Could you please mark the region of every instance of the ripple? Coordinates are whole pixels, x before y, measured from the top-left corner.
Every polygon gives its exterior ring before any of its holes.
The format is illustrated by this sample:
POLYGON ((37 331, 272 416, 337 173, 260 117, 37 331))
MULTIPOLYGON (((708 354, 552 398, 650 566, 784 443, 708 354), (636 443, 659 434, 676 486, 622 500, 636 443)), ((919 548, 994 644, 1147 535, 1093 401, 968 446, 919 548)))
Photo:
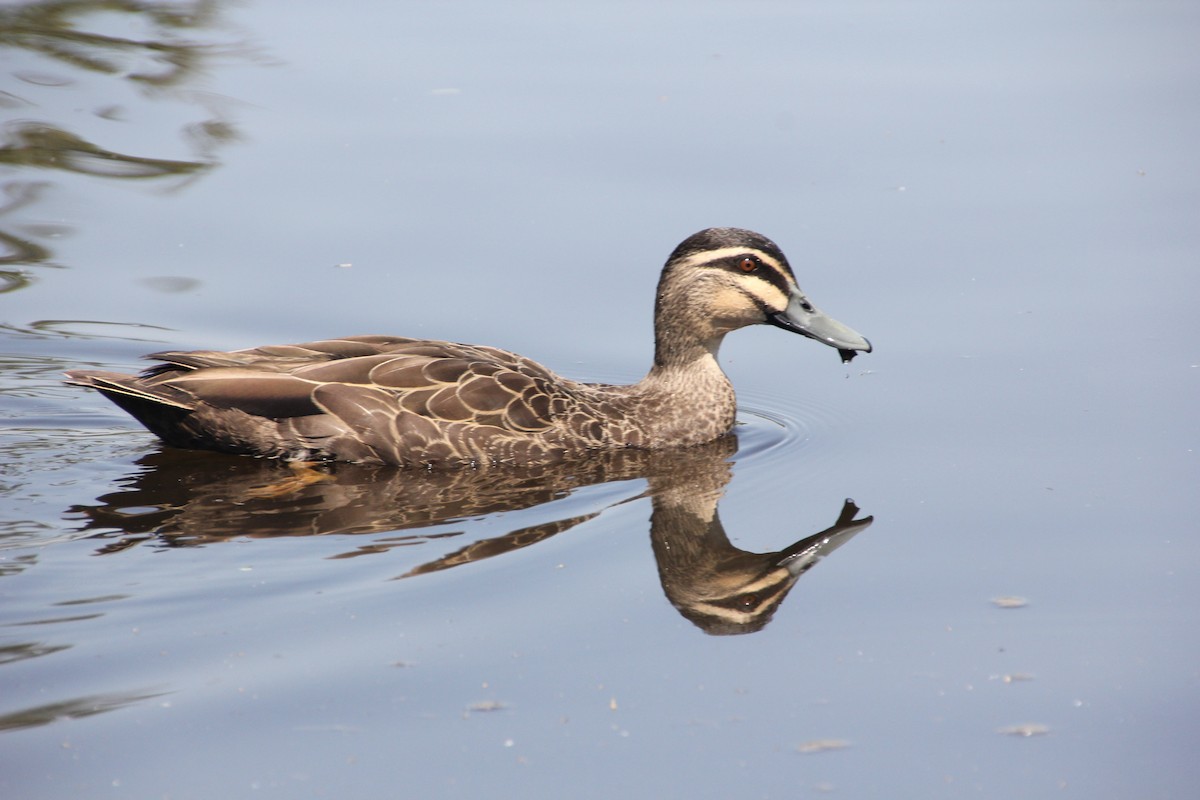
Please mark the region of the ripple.
MULTIPOLYGON (((734 459, 738 470, 778 467, 780 462, 788 462, 788 469, 781 474, 794 476, 796 464, 802 460, 806 466, 822 463, 836 453, 837 437, 828 435, 849 426, 849 417, 832 403, 787 395, 739 388, 736 393, 739 401, 735 434, 738 440, 738 449, 734 459)), ((625 371, 598 369, 591 365, 584 377, 571 375, 576 379, 592 382, 622 384, 636 381, 642 376, 625 371)))
POLYGON ((749 392, 742 393, 736 432, 739 439, 738 460, 767 461, 783 457, 794 457, 800 449, 807 454, 826 452, 834 440, 826 434, 845 427, 847 417, 834 406, 816 401, 749 392))

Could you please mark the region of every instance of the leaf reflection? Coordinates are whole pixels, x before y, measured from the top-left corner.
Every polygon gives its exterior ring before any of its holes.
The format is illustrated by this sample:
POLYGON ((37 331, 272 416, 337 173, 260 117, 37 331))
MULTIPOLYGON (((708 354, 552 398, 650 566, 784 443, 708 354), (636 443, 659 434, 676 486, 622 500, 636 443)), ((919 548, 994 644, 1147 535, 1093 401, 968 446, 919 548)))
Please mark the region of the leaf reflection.
POLYGON ((159 87, 178 85, 199 69, 212 48, 173 38, 176 31, 208 27, 214 23, 221 4, 215 0, 200 0, 188 3, 148 2, 141 0, 38 0, 33 2, 11 4, 0 10, 0 45, 27 49, 85 71, 104 74, 127 72, 129 79, 159 87), (143 22, 149 30, 147 38, 120 37, 80 29, 79 23, 101 12, 129 15, 143 22))
POLYGON ((42 642, 18 642, 0 645, 0 665, 12 663, 54 654, 71 648, 73 645, 53 645, 42 642))
MULTIPOLYGON (((39 2, 7 3, 0 7, 0 49, 14 65, 7 91, 0 92, 0 107, 21 109, 23 119, 0 128, 0 166, 11 172, 52 170, 103 179, 158 181, 169 178, 191 180, 215 168, 217 149, 239 138, 236 126, 213 108, 213 96, 186 90, 187 84, 223 57, 249 55, 244 45, 216 41, 208 32, 219 23, 221 4, 215 0, 160 2, 137 0, 43 0, 39 2), (145 101, 169 99, 200 107, 206 118, 185 124, 175 133, 192 157, 164 158, 131 152, 116 145, 95 141, 78 133, 78 104, 90 105, 96 117, 112 123, 124 123, 130 115, 120 102, 131 84, 145 101), (72 104, 72 115, 54 119, 52 109, 63 105, 63 92, 87 92, 72 104), (85 76, 107 76, 110 81, 79 80, 85 76)), ((49 246, 11 229, 0 231, 0 264, 46 264, 54 256, 49 246)), ((13 178, 0 187, 11 198, 33 199, 53 182, 13 178)), ((0 277, 0 291, 13 291, 29 284, 28 275, 6 270, 0 277)), ((8 216, 27 203, 11 201, 0 208, 0 216, 8 216)), ((117 135, 134 129, 110 126, 103 129, 117 135)))
POLYGON ((150 693, 114 693, 85 696, 15 711, 0 715, 0 731, 32 728, 48 724, 63 719, 79 719, 118 709, 144 701, 164 696, 166 692, 150 693))
POLYGON ((529 524, 531 514, 515 514, 521 523, 501 535, 471 541, 405 571, 398 579, 425 575, 510 553, 563 533, 617 505, 648 497, 651 501, 650 536, 664 593, 680 613, 709 634, 754 632, 767 624, 802 574, 873 522, 871 517, 857 519, 858 508, 848 499, 830 527, 767 554, 742 551, 730 542, 719 519, 717 506, 731 478, 736 439, 730 436, 704 446, 660 453, 627 450, 598 454, 584 462, 550 466, 426 472, 348 464, 296 468, 266 460, 165 448, 140 459, 141 472, 129 478, 125 488, 69 510, 101 545, 96 554, 113 554, 146 542, 157 547, 186 547, 244 538, 338 534, 383 534, 332 558, 347 558, 418 546, 427 548, 467 538, 472 518, 533 509, 552 518, 529 524), (623 498, 583 510, 578 503, 548 505, 584 487, 638 480, 623 498))
MULTIPOLYGON (((25 325, 0 323, 0 332, 7 334, 25 337, 50 338, 66 338, 79 340, 96 339, 108 341, 147 342, 162 343, 161 339, 143 332, 167 331, 171 329, 145 323, 130 323, 95 320, 37 320, 25 325), (142 335, 135 336, 134 331, 142 335)), ((0 356, 0 363, 3 363, 4 356, 0 356)), ((70 364, 64 363, 64 367, 70 364)))
POLYGON ((188 175, 210 168, 211 164, 199 161, 156 159, 118 153, 101 147, 53 125, 37 122, 16 122, 5 127, 4 146, 0 146, 0 164, 22 167, 50 168, 98 177, 144 179, 188 175))

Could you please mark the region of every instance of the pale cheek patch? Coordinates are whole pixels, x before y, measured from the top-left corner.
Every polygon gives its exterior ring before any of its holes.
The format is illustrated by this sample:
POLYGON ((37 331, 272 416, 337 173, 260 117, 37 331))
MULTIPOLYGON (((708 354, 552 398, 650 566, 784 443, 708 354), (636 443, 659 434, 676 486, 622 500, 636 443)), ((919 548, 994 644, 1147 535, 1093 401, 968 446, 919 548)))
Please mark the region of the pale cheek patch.
POLYGON ((753 299, 754 305, 776 312, 785 310, 790 299, 774 285, 764 280, 748 278, 741 283, 740 287, 743 293, 753 299))
POLYGON ((710 311, 712 318, 720 327, 732 329, 737 327, 762 321, 762 313, 758 304, 742 288, 724 287, 712 296, 710 311))

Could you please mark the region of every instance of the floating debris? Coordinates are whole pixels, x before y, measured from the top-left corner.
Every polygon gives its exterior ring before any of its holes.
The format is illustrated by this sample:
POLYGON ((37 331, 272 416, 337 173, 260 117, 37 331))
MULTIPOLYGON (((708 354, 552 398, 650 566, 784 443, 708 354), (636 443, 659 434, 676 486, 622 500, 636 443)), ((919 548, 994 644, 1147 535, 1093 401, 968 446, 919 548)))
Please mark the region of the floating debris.
POLYGON ((1020 608, 1024 607, 1029 604, 1027 599, 1019 596, 999 596, 992 598, 991 602, 998 607, 1007 609, 1020 608))
POLYGON ((498 701, 487 700, 474 703, 468 706, 466 710, 468 714, 473 713, 483 713, 500 711, 506 709, 507 705, 498 701))
POLYGON ((152 276, 138 280, 140 284, 154 291, 166 294, 176 294, 189 292, 199 288, 203 283, 199 280, 194 278, 182 276, 152 276))
POLYGON ((997 733, 1014 736, 1029 737, 1049 734, 1050 730, 1049 726, 1038 723, 1026 723, 1022 724, 1008 726, 997 729, 997 733))
POLYGON ((804 754, 823 752, 848 748, 852 745, 849 741, 841 739, 817 739, 804 742, 796 745, 796 751, 804 754))
POLYGON ((1035 679, 1034 675, 1027 673, 1012 673, 1000 676, 1000 678, 1004 683, 1009 684, 1019 682, 1033 681, 1035 679))

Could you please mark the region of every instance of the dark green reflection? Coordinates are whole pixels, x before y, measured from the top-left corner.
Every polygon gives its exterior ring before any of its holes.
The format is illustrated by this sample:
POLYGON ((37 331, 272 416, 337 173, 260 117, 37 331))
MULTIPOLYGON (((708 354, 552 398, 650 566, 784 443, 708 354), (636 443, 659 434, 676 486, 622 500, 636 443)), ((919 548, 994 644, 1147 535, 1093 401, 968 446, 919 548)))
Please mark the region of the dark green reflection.
POLYGON ((129 692, 91 695, 19 710, 0 715, 0 731, 23 729, 41 726, 63 719, 79 719, 122 708, 140 702, 162 696, 167 693, 129 692))
MULTIPOLYGON (((13 221, 14 212, 31 206, 45 190, 54 188, 53 173, 58 172, 103 179, 151 181, 193 179, 217 166, 216 150, 239 137, 235 125, 206 106, 201 109, 206 117, 176 130, 161 130, 162 151, 177 150, 181 140, 190 158, 160 158, 156 154, 129 152, 115 143, 79 133, 77 117, 55 118, 49 108, 83 76, 105 76, 118 83, 89 82, 88 96, 78 99, 118 137, 127 112, 119 103, 116 87, 134 85, 144 103, 168 100, 195 103, 182 89, 221 58, 245 53, 244 47, 214 40, 211 31, 219 21, 221 4, 215 0, 184 2, 136 2, 132 0, 49 0, 0 5, 0 51, 12 51, 6 63, 13 64, 0 92, 0 106, 17 118, 0 127, 0 272, 0 293, 16 291, 32 284, 32 274, 16 267, 49 264, 53 258, 52 248, 33 226, 13 221), (132 34, 120 37, 93 29, 102 23, 106 29, 127 28, 132 34), (105 97, 104 86, 115 90, 105 97)), ((56 231, 57 236, 71 231, 68 224, 56 231)))

